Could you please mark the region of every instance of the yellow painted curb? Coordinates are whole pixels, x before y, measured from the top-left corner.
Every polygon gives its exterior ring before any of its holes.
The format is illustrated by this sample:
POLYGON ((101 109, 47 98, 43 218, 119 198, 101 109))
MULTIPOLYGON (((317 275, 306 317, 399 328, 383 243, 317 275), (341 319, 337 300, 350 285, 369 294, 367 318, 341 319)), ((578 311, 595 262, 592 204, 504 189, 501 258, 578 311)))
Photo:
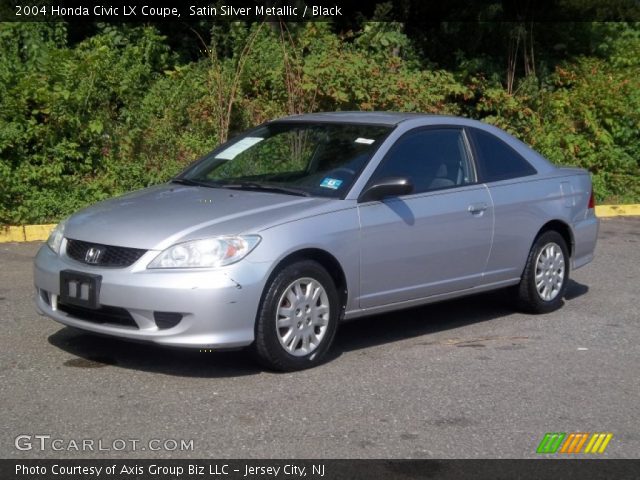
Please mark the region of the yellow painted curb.
POLYGON ((44 225, 36 225, 16 226, 0 227, 0 243, 17 242, 43 241, 47 239, 51 231, 55 228, 56 224, 46 224, 44 225))
MULTIPOLYGON (((15 242, 19 242, 42 241, 46 240, 56 224, 46 224, 42 225, 10 226, 0 227, 0 243, 15 242)), ((640 216, 640 204, 627 204, 625 205, 599 205, 595 207, 596 216, 603 218, 609 217, 628 216, 640 216)))
POLYGON ((25 241, 35 241, 46 240, 49 236, 52 230, 55 228, 56 224, 47 224, 45 225, 28 225, 24 226, 25 237, 25 241))
POLYGON ((6 227, 0 227, 0 242, 21 242, 25 241, 24 227, 20 226, 19 227, 13 226, 8 226, 6 227))
POLYGON ((601 217, 633 216, 640 216, 640 204, 628 204, 624 205, 599 205, 595 207, 596 216, 601 217))

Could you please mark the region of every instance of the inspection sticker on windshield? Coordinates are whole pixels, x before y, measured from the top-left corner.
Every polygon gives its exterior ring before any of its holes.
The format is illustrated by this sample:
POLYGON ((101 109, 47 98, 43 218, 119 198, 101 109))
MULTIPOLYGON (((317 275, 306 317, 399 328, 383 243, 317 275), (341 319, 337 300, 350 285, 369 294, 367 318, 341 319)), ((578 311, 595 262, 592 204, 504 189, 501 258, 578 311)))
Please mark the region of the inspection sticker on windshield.
POLYGON ((322 187, 337 190, 343 182, 341 180, 328 177, 325 177, 322 181, 320 185, 322 187))
POLYGON ((355 141, 355 143, 366 144, 368 145, 371 144, 375 142, 375 139, 371 139, 360 137, 358 137, 355 141))
POLYGON ((260 137, 245 137, 216 155, 215 158, 218 159, 232 160, 238 155, 264 139, 260 137))

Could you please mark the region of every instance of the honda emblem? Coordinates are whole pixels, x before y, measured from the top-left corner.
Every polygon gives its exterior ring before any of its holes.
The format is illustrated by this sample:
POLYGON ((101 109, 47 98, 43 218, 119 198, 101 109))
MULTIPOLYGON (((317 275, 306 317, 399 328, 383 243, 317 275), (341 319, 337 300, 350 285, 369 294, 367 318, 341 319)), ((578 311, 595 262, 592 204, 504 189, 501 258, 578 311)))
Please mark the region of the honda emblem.
POLYGON ((102 256, 103 252, 100 248, 94 247, 90 247, 87 251, 85 255, 85 262, 89 264, 97 264, 102 256))

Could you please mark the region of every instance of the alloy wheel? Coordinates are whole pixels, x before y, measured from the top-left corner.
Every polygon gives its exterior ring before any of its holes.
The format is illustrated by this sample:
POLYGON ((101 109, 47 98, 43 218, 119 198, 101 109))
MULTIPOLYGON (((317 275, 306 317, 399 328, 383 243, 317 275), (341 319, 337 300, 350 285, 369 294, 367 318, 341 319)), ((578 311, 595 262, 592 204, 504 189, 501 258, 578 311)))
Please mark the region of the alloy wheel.
POLYGON ((565 261, 563 252, 559 245, 553 242, 545 245, 540 251, 536 260, 535 281, 536 289, 540 298, 546 301, 552 301, 560 292, 564 282, 565 270, 565 261))
POLYGON ((314 351, 320 344, 326 333, 330 318, 329 298, 322 284, 313 278, 300 278, 291 283, 285 290, 279 301, 276 316, 276 333, 281 346, 290 354, 294 356, 305 356, 314 351))

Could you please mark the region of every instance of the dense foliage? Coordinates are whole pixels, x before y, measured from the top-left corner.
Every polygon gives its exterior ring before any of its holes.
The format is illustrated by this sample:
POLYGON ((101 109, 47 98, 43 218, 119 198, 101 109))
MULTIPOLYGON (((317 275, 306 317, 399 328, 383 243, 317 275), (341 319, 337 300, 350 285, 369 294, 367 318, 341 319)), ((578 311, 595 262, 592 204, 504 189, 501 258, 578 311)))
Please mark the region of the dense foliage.
POLYGON ((568 41, 566 29, 560 29, 565 43, 559 44, 551 25, 540 25, 540 39, 518 25, 490 24, 482 27, 489 46, 483 51, 461 34, 460 44, 455 44, 452 25, 433 42, 417 35, 407 35, 402 23, 363 21, 356 29, 339 30, 329 23, 284 24, 219 24, 205 35, 192 35, 190 45, 180 49, 157 26, 98 26, 87 36, 71 35, 66 24, 24 23, 0 23, 0 224, 53 222, 94 201, 165 180, 239 130, 281 115, 322 110, 398 110, 463 115, 496 124, 528 143, 555 162, 588 168, 592 173, 599 201, 640 202, 640 27, 636 24, 581 24, 568 41), (518 50, 516 42, 502 48, 495 38, 528 38, 532 38, 518 50), (450 43, 437 45, 448 37, 450 43))

